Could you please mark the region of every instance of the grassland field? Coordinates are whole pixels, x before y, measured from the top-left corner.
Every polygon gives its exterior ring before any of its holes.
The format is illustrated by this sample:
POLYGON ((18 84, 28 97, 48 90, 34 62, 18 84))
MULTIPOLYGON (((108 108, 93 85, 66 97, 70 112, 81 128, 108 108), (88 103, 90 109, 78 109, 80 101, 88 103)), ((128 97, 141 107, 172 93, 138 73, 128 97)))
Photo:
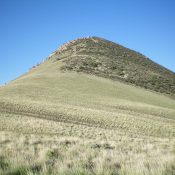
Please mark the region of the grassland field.
POLYGON ((60 70, 61 62, 54 62, 47 60, 38 67, 33 69, 24 75, 6 85, 0 88, 0 174, 4 175, 76 175, 175 175, 175 100, 165 95, 138 87, 125 84, 121 82, 114 81, 92 75, 60 70))

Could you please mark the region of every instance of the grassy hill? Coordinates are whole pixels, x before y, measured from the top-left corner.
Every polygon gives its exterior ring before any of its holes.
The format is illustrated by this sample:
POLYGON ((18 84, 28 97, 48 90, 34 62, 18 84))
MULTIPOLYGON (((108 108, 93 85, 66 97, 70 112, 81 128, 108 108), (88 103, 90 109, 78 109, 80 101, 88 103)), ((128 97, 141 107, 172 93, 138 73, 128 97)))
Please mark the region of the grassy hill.
POLYGON ((74 71, 88 73, 108 78, 115 80, 120 80, 120 81, 129 83, 152 90, 163 93, 174 95, 175 93, 175 73, 174 73, 159 65, 150 60, 150 59, 139 53, 126 48, 122 46, 106 40, 100 38, 94 37, 86 38, 75 40, 65 44, 58 50, 54 54, 51 58, 55 61, 63 59, 66 64, 61 68, 64 70, 72 70, 74 71))
MULTIPOLYGON (((150 86, 147 90, 137 83, 142 75, 140 72, 145 71, 144 80, 150 80, 151 71, 166 79, 170 83, 174 81, 174 74, 145 58, 143 62, 152 65, 144 69, 140 69, 141 62, 135 61, 142 59, 140 54, 129 50, 108 41, 93 37, 76 40, 64 45, 54 53, 43 63, 35 67, 25 74, 7 85, 0 88, 0 174, 5 175, 25 174, 40 175, 52 174, 67 175, 71 174, 78 175, 169 175, 173 175, 175 171, 175 100, 167 95, 155 92, 155 86, 150 86), (137 75, 134 82, 125 83, 130 79, 119 77, 117 68, 112 71, 116 76, 111 76, 109 65, 111 65, 112 55, 117 52, 114 47, 121 48, 121 54, 124 54, 123 49, 129 54, 133 54, 126 66, 120 57, 116 57, 116 65, 120 64, 124 66, 124 73, 123 77, 126 77, 127 72, 136 69, 137 75), (88 46, 93 43, 99 47, 99 54, 93 53, 93 49, 88 46), (113 52, 109 50, 114 46, 113 52), (97 66, 93 66, 96 62, 98 62, 97 66), (102 53, 103 49, 108 49, 102 53), (134 54, 139 55, 136 58, 134 54), (98 66, 101 62, 101 68, 98 66)), ((173 89, 163 87, 163 92, 170 95, 174 93, 173 89)), ((157 85, 162 82, 156 81, 157 85)))

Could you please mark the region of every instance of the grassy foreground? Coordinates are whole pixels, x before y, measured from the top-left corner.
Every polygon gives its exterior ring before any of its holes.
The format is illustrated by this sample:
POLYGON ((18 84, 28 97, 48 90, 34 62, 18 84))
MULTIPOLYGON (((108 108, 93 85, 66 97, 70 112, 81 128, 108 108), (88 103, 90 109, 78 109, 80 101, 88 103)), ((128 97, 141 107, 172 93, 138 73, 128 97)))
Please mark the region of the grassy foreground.
POLYGON ((90 175, 98 174, 96 175, 123 175, 127 174, 132 175, 141 174, 164 175, 173 175, 175 170, 174 163, 175 163, 174 158, 175 151, 173 147, 174 142, 168 139, 142 138, 132 138, 124 136, 118 136, 118 140, 112 141, 113 140, 86 139, 75 137, 62 137, 55 135, 48 135, 44 134, 40 135, 32 134, 20 134, 9 132, 1 132, 1 140, 0 138, 1 147, 0 151, 1 155, 0 167, 2 175, 7 174, 13 175, 20 174, 41 174, 70 175, 68 174, 81 175, 85 174, 90 175))
POLYGON ((69 72, 61 72, 59 69, 62 63, 49 60, 28 73, 5 86, 0 88, 0 174, 5 175, 44 175, 48 174, 61 175, 153 175, 175 175, 175 100, 157 93, 140 88, 107 79, 81 73, 69 72))

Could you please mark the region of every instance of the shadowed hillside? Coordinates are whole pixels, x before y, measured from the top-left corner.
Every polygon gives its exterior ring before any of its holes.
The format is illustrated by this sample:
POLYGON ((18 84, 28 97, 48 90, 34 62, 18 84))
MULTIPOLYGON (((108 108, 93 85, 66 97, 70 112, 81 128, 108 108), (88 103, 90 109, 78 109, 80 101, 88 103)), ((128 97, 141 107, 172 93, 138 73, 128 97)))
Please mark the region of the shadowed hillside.
POLYGON ((88 38, 83 38, 72 41, 67 43, 57 50, 51 57, 53 61, 57 61, 63 58, 65 64, 62 68, 62 70, 69 70, 97 75, 99 76, 130 83, 148 89, 163 93, 174 95, 175 93, 175 74, 163 67, 155 63, 148 58, 141 54, 109 41, 96 37, 90 37, 88 38))

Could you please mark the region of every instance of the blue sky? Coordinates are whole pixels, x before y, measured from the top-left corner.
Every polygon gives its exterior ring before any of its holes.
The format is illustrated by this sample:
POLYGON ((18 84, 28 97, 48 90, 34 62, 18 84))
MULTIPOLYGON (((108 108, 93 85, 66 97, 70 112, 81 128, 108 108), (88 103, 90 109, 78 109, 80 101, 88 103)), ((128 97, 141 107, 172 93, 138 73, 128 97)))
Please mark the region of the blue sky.
POLYGON ((175 0, 0 0, 0 85, 17 77, 25 72, 30 68, 45 58, 58 47, 63 43, 78 37, 91 36, 99 36, 113 41, 140 52, 147 56, 156 62, 175 72, 175 0))

